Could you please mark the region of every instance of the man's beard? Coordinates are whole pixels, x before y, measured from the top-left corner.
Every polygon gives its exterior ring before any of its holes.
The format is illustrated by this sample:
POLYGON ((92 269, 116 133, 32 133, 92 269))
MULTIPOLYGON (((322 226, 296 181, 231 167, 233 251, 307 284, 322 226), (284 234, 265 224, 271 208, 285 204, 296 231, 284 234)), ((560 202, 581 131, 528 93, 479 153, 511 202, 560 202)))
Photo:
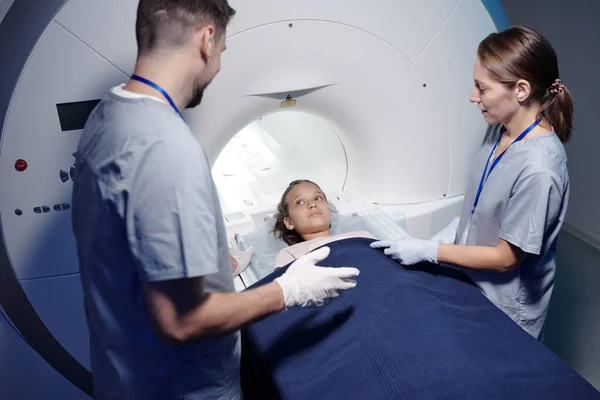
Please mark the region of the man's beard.
POLYGON ((204 90, 206 89, 207 85, 197 85, 194 90, 192 98, 190 100, 185 108, 188 109, 193 108, 197 106, 201 103, 203 96, 204 90))

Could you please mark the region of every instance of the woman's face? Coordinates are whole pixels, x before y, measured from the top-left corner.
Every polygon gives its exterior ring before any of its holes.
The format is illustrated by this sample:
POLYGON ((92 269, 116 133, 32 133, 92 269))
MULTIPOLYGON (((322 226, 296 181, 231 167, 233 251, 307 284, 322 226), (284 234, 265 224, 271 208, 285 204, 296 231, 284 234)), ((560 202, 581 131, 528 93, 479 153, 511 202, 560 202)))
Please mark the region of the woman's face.
POLYGON ((315 185, 311 183, 304 182, 294 186, 285 199, 288 206, 288 216, 283 220, 288 230, 294 230, 302 236, 325 231, 329 229, 331 216, 327 200, 322 191, 315 185))
POLYGON ((486 122, 489 124, 507 123, 518 110, 520 104, 518 100, 518 87, 511 89, 505 85, 492 79, 488 69, 483 66, 477 57, 474 69, 474 80, 475 84, 469 99, 472 102, 477 104, 483 115, 486 122))

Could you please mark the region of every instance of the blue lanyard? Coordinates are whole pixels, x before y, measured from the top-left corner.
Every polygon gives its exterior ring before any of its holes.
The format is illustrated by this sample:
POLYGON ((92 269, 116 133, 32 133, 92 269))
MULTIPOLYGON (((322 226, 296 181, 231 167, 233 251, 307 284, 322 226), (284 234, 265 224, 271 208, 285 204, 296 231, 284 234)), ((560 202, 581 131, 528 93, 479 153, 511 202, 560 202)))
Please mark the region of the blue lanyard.
POLYGON ((172 107, 182 119, 184 119, 181 113, 171 98, 165 90, 161 87, 155 83, 149 80, 144 78, 137 75, 132 75, 130 79, 135 80, 141 82, 149 86, 150 86, 160 92, 168 101, 172 107))
POLYGON ((506 129, 503 128, 499 137, 489 156, 484 169, 479 186, 478 191, 476 195, 471 213, 473 215, 477 206, 480 196, 487 179, 493 170, 502 158, 508 149, 512 144, 521 140, 532 130, 541 122, 541 117, 531 125, 518 137, 504 150, 504 152, 495 159, 490 168, 489 173, 487 173, 487 169, 490 161, 506 129))

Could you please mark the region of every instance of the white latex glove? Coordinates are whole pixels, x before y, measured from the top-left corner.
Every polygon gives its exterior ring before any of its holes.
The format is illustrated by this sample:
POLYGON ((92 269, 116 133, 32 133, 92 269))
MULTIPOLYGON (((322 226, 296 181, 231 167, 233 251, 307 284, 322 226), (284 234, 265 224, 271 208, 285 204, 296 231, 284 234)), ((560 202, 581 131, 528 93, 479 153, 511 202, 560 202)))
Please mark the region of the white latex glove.
POLYGON ((379 241, 371 243, 371 248, 385 248, 384 254, 404 265, 411 265, 425 261, 437 263, 437 255, 439 244, 440 243, 429 240, 424 240, 413 238, 406 238, 393 241, 379 241))
POLYGON ((431 240, 439 243, 448 244, 454 244, 458 227, 460 221, 460 217, 455 217, 447 226, 437 233, 431 237, 431 240))
POLYGON ((230 247, 229 250, 230 255, 234 258, 237 263, 237 267, 233 273, 233 278, 239 275, 246 270, 250 262, 253 255, 254 255, 255 251, 253 247, 249 247, 248 250, 244 251, 238 249, 234 247, 230 247))
POLYGON ((355 268, 342 268, 320 267, 315 264, 329 256, 330 251, 329 247, 323 247, 307 254, 294 261, 283 275, 275 280, 280 286, 283 292, 285 307, 288 308, 295 306, 305 307, 314 306, 322 306, 326 299, 338 297, 339 291, 354 288, 356 285, 356 281, 350 279, 359 275, 359 270, 355 268))

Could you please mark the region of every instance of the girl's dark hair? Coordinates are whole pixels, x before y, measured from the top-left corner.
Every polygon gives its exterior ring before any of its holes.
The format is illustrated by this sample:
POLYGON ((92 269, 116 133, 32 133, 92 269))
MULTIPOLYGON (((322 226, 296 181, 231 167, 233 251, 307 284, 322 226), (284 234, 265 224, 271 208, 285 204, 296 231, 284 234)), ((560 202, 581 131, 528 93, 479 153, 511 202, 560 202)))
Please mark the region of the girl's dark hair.
POLYGON ((284 219, 289 216, 289 205, 286 201, 286 197, 293 188, 295 186, 302 183, 309 183, 314 185, 321 190, 321 188, 315 183, 309 180, 303 179, 299 179, 291 182, 285 190, 277 207, 276 221, 273 228, 273 232, 276 237, 283 240, 287 244, 291 246, 292 245, 303 242, 305 240, 294 230, 290 230, 285 226, 284 219))
POLYGON ((531 84, 531 93, 529 101, 538 101, 541 105, 541 113, 554 128, 561 141, 565 142, 570 139, 572 131, 572 123, 574 108, 571 94, 567 88, 561 85, 559 90, 550 91, 559 87, 553 85, 556 80, 560 79, 557 56, 552 46, 542 35, 531 29, 521 26, 514 26, 502 32, 489 34, 479 45, 477 55, 483 66, 488 69, 495 80, 510 87, 514 87, 519 79, 526 79, 531 84))

